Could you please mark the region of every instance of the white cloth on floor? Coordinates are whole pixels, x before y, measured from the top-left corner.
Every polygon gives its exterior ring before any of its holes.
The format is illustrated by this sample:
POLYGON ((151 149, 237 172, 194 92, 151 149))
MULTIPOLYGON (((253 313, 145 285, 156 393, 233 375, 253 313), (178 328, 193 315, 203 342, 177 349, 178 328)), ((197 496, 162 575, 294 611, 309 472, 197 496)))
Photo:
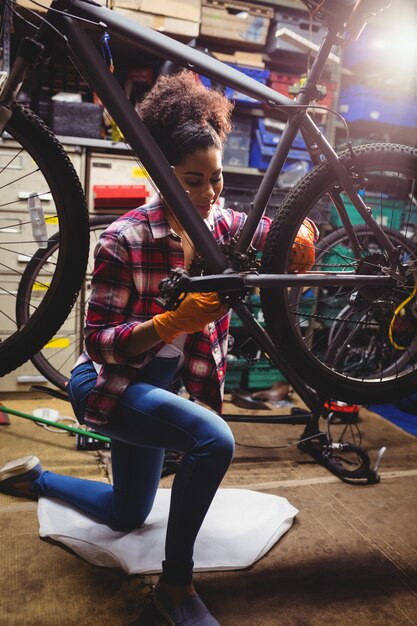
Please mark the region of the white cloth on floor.
MULTIPOLYGON (((286 498, 244 489, 219 489, 215 497, 198 535, 194 550, 195 571, 222 570, 246 568, 263 556, 291 526, 298 510, 290 504, 286 498)), ((49 537, 64 544, 90 563, 101 566, 122 568, 127 574, 146 574, 159 573, 164 555, 165 534, 171 493, 171 489, 159 489, 151 513, 142 527, 127 533, 115 531, 78 511, 58 499, 40 498, 38 506, 39 532, 41 537, 49 537)))

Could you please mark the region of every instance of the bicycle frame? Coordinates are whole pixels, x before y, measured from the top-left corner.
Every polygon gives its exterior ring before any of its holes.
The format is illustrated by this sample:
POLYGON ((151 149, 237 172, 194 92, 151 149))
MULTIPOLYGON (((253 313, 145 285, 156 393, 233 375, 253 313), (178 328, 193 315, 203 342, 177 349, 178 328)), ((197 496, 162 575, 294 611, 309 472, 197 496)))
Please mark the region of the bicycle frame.
MULTIPOLYGON (((128 100, 115 77, 111 74, 88 34, 80 26, 77 17, 92 22, 99 28, 130 44, 194 70, 251 97, 267 102, 287 114, 288 121, 274 155, 255 196, 253 206, 235 248, 236 255, 244 254, 250 244, 297 133, 301 130, 309 148, 315 144, 334 169, 342 187, 380 244, 387 250, 392 266, 395 266, 395 250, 390 241, 371 215, 363 200, 357 193, 349 174, 341 164, 337 155, 306 111, 310 103, 309 90, 317 84, 333 46, 338 42, 339 25, 334 25, 324 38, 310 72, 306 87, 295 102, 290 99, 219 61, 205 54, 139 24, 133 23, 116 13, 87 0, 54 0, 46 18, 65 37, 57 42, 63 44, 68 55, 116 121, 126 139, 151 176, 162 195, 186 230, 211 272, 218 274, 228 269, 229 263, 202 222, 200 216, 176 178, 170 166, 128 100), (57 13, 55 9, 68 11, 73 17, 57 13)), ((253 275, 242 279, 247 287, 275 286, 291 286, 294 277, 286 275, 269 275, 265 277, 253 275)), ((356 235, 347 217, 340 195, 332 193, 332 198, 351 241, 352 249, 358 251, 356 235)), ((57 34, 44 23, 40 27, 35 38, 39 43, 56 44, 57 34)), ((360 280, 374 284, 388 284, 391 276, 370 277, 362 276, 360 280)), ((16 92, 15 86, 8 90, 6 84, 1 100, 7 107, 16 92)), ((344 273, 340 275, 331 274, 331 283, 337 285, 349 281, 353 277, 344 273)), ((18 56, 14 67, 20 73, 29 63, 18 56)), ((304 283, 301 274, 296 281, 300 286, 304 283)), ((222 291, 227 290, 219 281, 218 288, 222 291)), ((33 49, 28 56, 33 62, 33 49)), ((200 282, 200 290, 205 290, 204 284, 200 282)))

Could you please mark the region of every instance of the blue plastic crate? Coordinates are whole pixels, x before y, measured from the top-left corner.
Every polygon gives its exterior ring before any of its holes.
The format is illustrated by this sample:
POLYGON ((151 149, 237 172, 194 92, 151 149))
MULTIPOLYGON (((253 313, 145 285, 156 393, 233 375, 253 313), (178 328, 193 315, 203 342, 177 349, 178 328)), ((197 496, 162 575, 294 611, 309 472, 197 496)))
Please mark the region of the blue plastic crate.
MULTIPOLYGON (((250 149, 250 144, 246 147, 238 146, 240 147, 233 147, 233 142, 232 144, 226 143, 224 147, 223 158, 223 164, 236 167, 248 167, 249 163, 250 149)), ((247 139, 250 141, 250 138, 247 139)))
MULTIPOLYGON (((260 169, 267 169, 273 155, 276 149, 276 145, 265 144, 262 139, 262 136, 259 129, 257 129, 251 145, 249 164, 252 167, 260 169)), ((301 160, 311 163, 311 158, 309 154, 306 150, 292 149, 289 153, 283 169, 285 170, 291 163, 301 160)))
MULTIPOLYGON (((267 69, 262 69, 249 67, 228 63, 229 66, 239 71, 261 83, 266 85, 270 75, 270 71, 267 69)), ((225 93, 226 97, 242 104, 254 105, 260 102, 254 98, 238 92, 227 86, 225 89, 225 93)), ((200 79, 205 86, 211 87, 212 83, 211 79, 200 75, 200 79)))
MULTIPOLYGON (((267 145, 274 145, 276 146, 279 142, 282 135, 279 131, 275 132, 268 130, 264 118, 258 118, 258 129, 261 134, 263 143, 267 145)), ((293 147, 302 149, 306 150, 306 146, 301 134, 297 134, 297 135, 293 143, 293 147)))
POLYGON ((262 83, 265 85, 270 76, 270 69, 264 69, 244 66, 236 64, 228 63, 229 66, 262 83))
POLYGON ((417 124, 417 103, 411 100, 406 100, 396 93, 390 92, 383 89, 378 89, 362 85, 353 85, 341 91, 339 103, 339 112, 350 122, 362 121, 383 123, 416 128, 417 124))
POLYGON ((249 115, 232 115, 232 133, 236 135, 244 135, 250 136, 252 131, 252 122, 253 118, 249 115))
POLYGON ((202 75, 199 76, 201 82, 208 88, 211 88, 212 84, 212 83, 211 79, 202 75))
POLYGON ((228 136, 224 146, 223 161, 224 165, 229 165, 237 167, 247 167, 249 163, 249 159, 251 139, 252 118, 249 116, 232 116, 232 131, 228 136))

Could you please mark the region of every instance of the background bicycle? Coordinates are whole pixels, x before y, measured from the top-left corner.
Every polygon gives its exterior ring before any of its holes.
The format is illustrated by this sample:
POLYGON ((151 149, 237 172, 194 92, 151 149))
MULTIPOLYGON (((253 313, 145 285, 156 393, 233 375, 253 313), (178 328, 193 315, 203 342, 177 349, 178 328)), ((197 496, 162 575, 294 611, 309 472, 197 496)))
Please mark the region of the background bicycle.
MULTIPOLYGON (((102 216, 91 218, 89 222, 90 242, 90 253, 84 281, 72 311, 53 338, 41 350, 32 357, 33 363, 41 374, 58 389, 65 390, 73 366, 79 355, 84 349, 83 332, 86 306, 88 301, 93 270, 93 252, 101 232, 117 217, 114 215, 102 216)), ((57 235, 53 235, 48 242, 47 248, 41 249, 34 255, 26 267, 19 283, 17 298, 17 321, 19 326, 23 326, 30 317, 31 310, 38 307, 49 288, 51 278, 55 271, 59 249, 59 240, 57 235)))

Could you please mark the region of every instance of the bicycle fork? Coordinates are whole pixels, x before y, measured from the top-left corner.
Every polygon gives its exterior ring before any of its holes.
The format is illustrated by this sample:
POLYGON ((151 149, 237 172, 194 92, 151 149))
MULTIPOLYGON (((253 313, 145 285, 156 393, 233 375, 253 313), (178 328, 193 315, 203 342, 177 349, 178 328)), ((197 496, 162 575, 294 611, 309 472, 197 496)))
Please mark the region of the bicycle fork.
POLYGON ((40 58, 44 50, 44 46, 39 42, 34 39, 29 38, 25 38, 22 42, 15 60, 13 64, 9 75, 5 80, 1 89, 0 98, 0 133, 2 133, 12 114, 12 104, 19 92, 29 70, 40 58))

